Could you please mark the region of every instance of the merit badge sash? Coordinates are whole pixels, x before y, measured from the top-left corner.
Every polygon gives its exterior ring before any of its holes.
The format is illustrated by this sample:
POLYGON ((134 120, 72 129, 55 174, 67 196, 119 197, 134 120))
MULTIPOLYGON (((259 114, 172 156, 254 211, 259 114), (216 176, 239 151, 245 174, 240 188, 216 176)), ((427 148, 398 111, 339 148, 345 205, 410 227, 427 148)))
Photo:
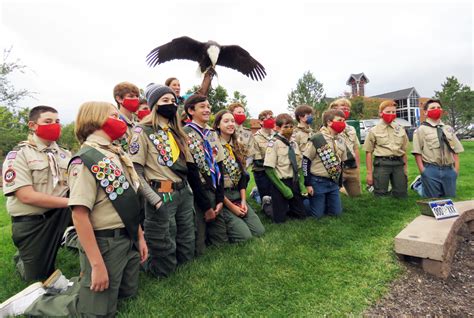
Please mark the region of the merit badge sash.
POLYGON ((310 138, 324 166, 330 177, 334 182, 339 184, 341 179, 342 169, 341 163, 330 146, 327 142, 322 133, 317 133, 310 138))

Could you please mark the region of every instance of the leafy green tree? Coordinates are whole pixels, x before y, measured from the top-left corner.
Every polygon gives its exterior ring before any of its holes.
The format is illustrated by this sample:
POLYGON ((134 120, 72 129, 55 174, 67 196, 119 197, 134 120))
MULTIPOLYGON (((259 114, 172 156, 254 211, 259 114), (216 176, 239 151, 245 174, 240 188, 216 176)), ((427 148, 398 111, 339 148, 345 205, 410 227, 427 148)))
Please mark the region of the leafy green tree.
POLYGON ((364 111, 364 98, 359 96, 352 98, 351 103, 351 112, 350 119, 358 119, 362 118, 364 111))
MULTIPOLYGON (((208 100, 211 106, 211 109, 213 114, 217 113, 220 109, 225 109, 227 105, 228 94, 226 89, 219 85, 215 88, 210 87, 208 95, 208 100)), ((200 87, 196 85, 186 92, 186 94, 191 94, 198 91, 200 87)))
POLYGON ((3 53, 3 60, 0 66, 0 105, 9 107, 13 108, 18 106, 19 101, 26 97, 31 97, 32 93, 25 89, 17 90, 13 85, 9 79, 8 76, 16 72, 24 73, 26 69, 26 66, 21 64, 19 60, 13 61, 9 61, 10 54, 12 49, 5 49, 3 53))
POLYGON ((306 104, 314 108, 316 117, 320 120, 322 114, 327 108, 327 104, 325 101, 326 96, 324 92, 323 84, 317 80, 311 71, 306 71, 303 75, 298 81, 295 89, 290 92, 287 99, 288 105, 288 110, 293 111, 297 106, 302 104, 306 104))
POLYGON ((5 106, 0 106, 0 156, 2 160, 6 153, 13 149, 20 141, 25 140, 28 134, 28 126, 27 128, 29 109, 13 110, 5 106))
POLYGON ((442 83, 442 91, 435 91, 435 98, 440 99, 444 109, 447 113, 447 122, 456 130, 466 127, 473 121, 474 115, 474 93, 470 87, 461 83, 453 76, 451 77, 447 77, 446 82, 442 83))
POLYGON ((79 142, 78 141, 75 136, 74 131, 75 126, 74 122, 69 123, 69 124, 62 126, 60 139, 58 142, 61 146, 69 150, 73 153, 77 152, 79 150, 80 146, 79 142))

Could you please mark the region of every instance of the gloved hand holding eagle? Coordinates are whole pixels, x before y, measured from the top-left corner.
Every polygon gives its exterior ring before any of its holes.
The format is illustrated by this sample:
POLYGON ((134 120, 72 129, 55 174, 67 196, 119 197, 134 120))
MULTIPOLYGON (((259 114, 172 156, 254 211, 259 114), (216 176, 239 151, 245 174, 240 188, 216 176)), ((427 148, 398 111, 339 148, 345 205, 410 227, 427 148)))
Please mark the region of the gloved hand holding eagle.
POLYGON ((234 69, 249 77, 254 80, 262 80, 266 75, 265 68, 245 50, 239 46, 235 45, 230 45, 222 46, 212 40, 205 43, 200 42, 186 36, 174 39, 170 42, 155 48, 148 54, 146 60, 148 64, 153 67, 162 63, 176 59, 184 59, 198 61, 201 72, 205 75, 200 91, 201 94, 207 95, 212 79, 215 74, 215 66, 220 65, 234 69))

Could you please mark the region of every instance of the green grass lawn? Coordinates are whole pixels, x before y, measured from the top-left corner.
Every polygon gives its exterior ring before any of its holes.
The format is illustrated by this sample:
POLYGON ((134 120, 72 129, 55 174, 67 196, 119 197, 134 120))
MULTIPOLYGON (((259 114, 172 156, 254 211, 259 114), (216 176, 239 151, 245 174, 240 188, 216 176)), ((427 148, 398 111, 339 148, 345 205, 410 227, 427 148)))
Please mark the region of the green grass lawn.
MULTIPOLYGON (((263 237, 241 244, 208 249, 207 254, 181 267, 177 272, 167 279, 157 280, 141 273, 139 294, 137 298, 120 304, 119 316, 141 317, 146 316, 298 316, 359 314, 387 292, 388 284, 403 272, 393 251, 393 239, 402 228, 420 213, 414 202, 419 198, 410 190, 407 201, 388 198, 375 198, 364 191, 362 197, 354 199, 343 198, 344 214, 338 218, 326 217, 320 220, 290 221, 284 224, 276 225, 264 220, 267 232, 263 237)), ((0 242, 0 302, 26 286, 15 272, 12 260, 14 249, 11 239, 11 228, 2 195, 0 199, 0 242)), ((474 169, 474 142, 464 142, 465 152, 461 154, 461 170, 458 182, 458 200, 474 199, 473 173, 474 169)), ((69 277, 79 274, 78 256, 73 252, 61 250, 58 259, 58 265, 69 277)), ((409 183, 418 174, 413 156, 409 157, 409 183)), ((361 170, 363 185, 365 184, 365 162, 361 170)), ((249 190, 254 184, 252 179, 249 190)))

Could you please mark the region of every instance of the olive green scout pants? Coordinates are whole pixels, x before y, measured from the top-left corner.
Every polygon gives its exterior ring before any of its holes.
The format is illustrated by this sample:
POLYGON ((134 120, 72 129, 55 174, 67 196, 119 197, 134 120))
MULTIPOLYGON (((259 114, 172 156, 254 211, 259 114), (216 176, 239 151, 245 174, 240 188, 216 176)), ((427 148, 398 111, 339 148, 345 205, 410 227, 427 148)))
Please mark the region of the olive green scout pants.
POLYGON ((407 185, 408 181, 404 171, 404 165, 402 157, 389 159, 384 157, 375 157, 374 162, 373 178, 374 186, 374 194, 380 196, 389 195, 388 187, 390 182, 392 187, 391 194, 397 198, 403 198, 407 197, 407 185))

